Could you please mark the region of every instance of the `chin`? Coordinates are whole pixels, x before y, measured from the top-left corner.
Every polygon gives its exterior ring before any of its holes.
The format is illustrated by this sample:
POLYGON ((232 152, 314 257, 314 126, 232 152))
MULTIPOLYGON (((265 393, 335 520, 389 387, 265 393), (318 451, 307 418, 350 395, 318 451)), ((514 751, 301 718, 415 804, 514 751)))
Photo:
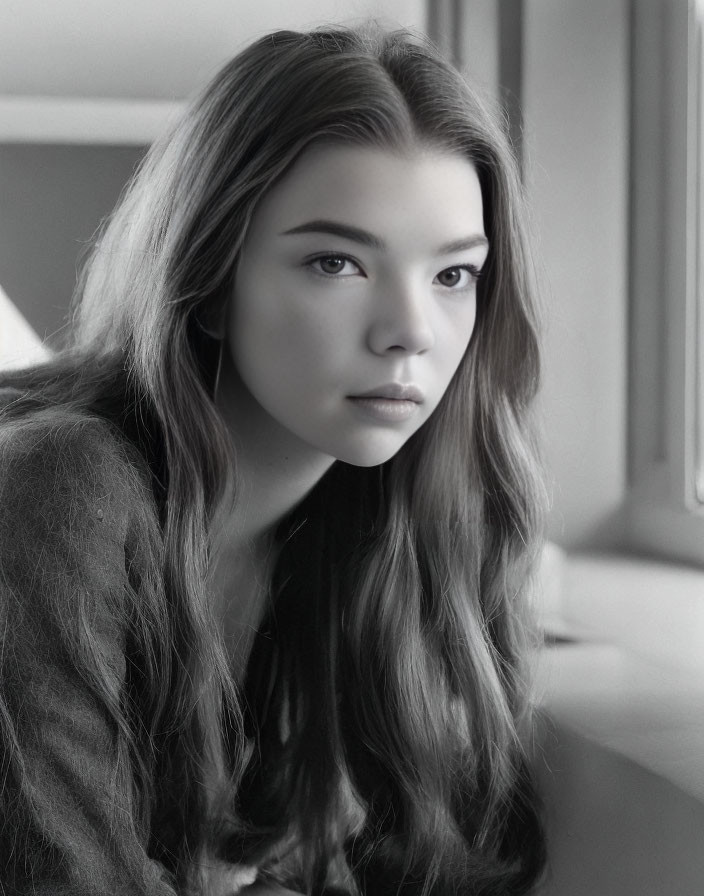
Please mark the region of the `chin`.
POLYGON ((354 466, 360 468, 371 468, 383 465, 385 463, 393 457, 394 454, 381 458, 358 460, 345 460, 344 462, 351 466, 354 466))
POLYGON ((353 466, 369 468, 381 465, 392 459, 401 449, 408 439, 389 445, 377 445, 371 444, 359 445, 336 452, 336 459, 353 466))

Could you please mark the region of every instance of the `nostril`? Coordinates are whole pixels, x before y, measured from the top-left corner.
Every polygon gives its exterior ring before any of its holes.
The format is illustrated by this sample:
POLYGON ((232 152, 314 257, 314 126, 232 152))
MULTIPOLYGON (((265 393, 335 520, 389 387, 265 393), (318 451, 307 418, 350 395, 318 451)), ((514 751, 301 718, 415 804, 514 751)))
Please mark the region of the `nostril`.
POLYGON ((414 347, 402 345, 391 345, 387 348, 387 352, 397 352, 407 354, 417 354, 415 355, 425 354, 428 350, 428 346, 420 347, 414 347))
POLYGON ((401 353, 412 355, 423 353, 432 347, 434 340, 433 328, 427 314, 427 309, 406 292, 401 295, 385 295, 369 327, 367 338, 369 346, 376 354, 401 353))

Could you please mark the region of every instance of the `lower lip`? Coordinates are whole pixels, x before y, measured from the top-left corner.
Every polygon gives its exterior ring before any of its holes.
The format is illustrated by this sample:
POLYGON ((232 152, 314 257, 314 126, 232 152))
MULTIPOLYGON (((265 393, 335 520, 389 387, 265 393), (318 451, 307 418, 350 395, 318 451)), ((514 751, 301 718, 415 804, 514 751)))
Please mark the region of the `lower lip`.
POLYGON ((378 422, 402 422, 412 417, 418 411, 419 403, 409 400, 404 400, 379 397, 351 397, 349 400, 366 415, 378 422))

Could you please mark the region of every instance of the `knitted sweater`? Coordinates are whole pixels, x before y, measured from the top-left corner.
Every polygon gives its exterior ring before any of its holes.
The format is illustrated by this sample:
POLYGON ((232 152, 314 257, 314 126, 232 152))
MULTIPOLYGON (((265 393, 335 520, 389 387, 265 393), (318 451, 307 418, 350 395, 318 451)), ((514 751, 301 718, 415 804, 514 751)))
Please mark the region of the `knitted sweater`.
POLYGON ((134 514, 133 507, 145 507, 145 490, 105 423, 69 415, 59 425, 50 410, 0 427, 0 711, 3 786, 0 801, 0 892, 81 896, 91 894, 168 896, 174 892, 160 867, 146 856, 146 833, 136 820, 129 761, 110 710, 109 699, 91 684, 91 670, 100 669, 114 699, 118 701, 126 671, 125 645, 128 607, 151 534, 144 532, 144 514, 134 514))
MULTIPOLYGON (((126 673, 125 645, 131 605, 140 599, 139 584, 158 554, 159 534, 153 502, 143 473, 127 455, 107 423, 69 412, 46 410, 0 424, 0 743, 2 750, 0 777, 0 893, 63 896, 173 896, 175 891, 163 867, 147 856, 148 830, 139 819, 129 756, 114 711, 122 696, 126 673)), ((231 894, 254 875, 233 867, 205 892, 231 894)))

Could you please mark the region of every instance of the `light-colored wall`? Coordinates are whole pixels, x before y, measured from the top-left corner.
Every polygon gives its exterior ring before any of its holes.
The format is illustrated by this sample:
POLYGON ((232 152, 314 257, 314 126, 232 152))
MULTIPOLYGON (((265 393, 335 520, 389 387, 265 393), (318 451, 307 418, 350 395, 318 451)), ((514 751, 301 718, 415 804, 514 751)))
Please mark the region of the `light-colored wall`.
POLYGON ((332 22, 355 22, 372 16, 386 23, 424 29, 426 22, 426 0, 202 0, 92 0, 17 0, 0 4, 0 33, 4 40, 0 57, 0 94, 178 99, 186 97, 245 44, 275 28, 304 28, 332 22))
POLYGON ((538 265, 542 270, 547 324, 542 411, 554 503, 550 524, 551 537, 567 547, 612 546, 620 540, 620 509, 626 490, 626 461, 628 130, 628 0, 525 0, 523 104, 528 185, 538 240, 538 265))

